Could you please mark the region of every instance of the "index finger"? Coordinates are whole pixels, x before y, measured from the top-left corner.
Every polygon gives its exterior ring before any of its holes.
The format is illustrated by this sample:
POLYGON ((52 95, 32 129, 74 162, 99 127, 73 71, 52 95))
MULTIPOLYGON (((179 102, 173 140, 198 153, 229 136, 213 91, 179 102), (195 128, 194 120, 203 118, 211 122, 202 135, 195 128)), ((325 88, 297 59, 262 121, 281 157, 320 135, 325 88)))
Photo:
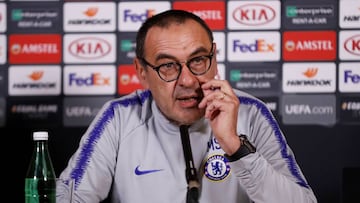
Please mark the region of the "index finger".
POLYGON ((207 81, 208 82, 202 84, 201 87, 204 90, 210 90, 215 91, 213 90, 221 89, 222 85, 222 80, 219 80, 214 79, 207 81))

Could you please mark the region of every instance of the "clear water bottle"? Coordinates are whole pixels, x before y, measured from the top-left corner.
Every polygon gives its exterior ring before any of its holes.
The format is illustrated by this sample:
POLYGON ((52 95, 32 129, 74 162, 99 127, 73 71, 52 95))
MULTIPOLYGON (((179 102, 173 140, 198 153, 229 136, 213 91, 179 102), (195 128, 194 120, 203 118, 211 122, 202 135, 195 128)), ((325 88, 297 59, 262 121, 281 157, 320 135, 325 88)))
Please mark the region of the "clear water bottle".
POLYGON ((25 203, 56 203, 56 177, 52 163, 48 148, 48 132, 44 131, 33 132, 34 149, 26 175, 25 182, 25 203))

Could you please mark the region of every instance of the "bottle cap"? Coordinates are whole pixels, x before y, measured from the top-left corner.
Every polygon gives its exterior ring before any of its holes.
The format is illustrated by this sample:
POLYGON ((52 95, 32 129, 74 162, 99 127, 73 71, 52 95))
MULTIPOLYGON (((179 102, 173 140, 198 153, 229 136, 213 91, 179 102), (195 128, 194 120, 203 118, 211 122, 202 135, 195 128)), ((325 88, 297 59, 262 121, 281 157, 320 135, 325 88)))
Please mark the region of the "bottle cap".
POLYGON ((38 132, 33 132, 33 140, 48 140, 48 132, 44 131, 36 131, 38 132))

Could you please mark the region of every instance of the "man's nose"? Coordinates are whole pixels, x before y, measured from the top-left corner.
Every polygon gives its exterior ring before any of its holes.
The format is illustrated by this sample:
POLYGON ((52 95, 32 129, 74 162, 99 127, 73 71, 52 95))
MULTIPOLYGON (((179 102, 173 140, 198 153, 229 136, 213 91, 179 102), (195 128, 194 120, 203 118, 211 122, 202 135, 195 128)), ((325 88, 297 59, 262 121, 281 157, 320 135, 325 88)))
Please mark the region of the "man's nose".
POLYGON ((181 63, 182 67, 182 69, 178 79, 178 83, 181 85, 186 86, 191 86, 197 81, 197 77, 192 73, 186 63, 181 63))

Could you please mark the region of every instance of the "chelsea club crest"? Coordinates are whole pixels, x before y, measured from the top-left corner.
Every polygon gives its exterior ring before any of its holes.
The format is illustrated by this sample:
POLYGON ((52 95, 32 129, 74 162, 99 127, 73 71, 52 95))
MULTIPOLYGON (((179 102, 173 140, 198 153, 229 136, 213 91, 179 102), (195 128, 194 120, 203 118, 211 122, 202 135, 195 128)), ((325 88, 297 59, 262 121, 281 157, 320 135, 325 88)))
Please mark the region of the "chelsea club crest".
POLYGON ((209 157, 208 158, 204 166, 204 173, 207 178, 213 181, 220 181, 225 179, 230 173, 230 167, 227 159, 222 155, 213 155, 209 157))

